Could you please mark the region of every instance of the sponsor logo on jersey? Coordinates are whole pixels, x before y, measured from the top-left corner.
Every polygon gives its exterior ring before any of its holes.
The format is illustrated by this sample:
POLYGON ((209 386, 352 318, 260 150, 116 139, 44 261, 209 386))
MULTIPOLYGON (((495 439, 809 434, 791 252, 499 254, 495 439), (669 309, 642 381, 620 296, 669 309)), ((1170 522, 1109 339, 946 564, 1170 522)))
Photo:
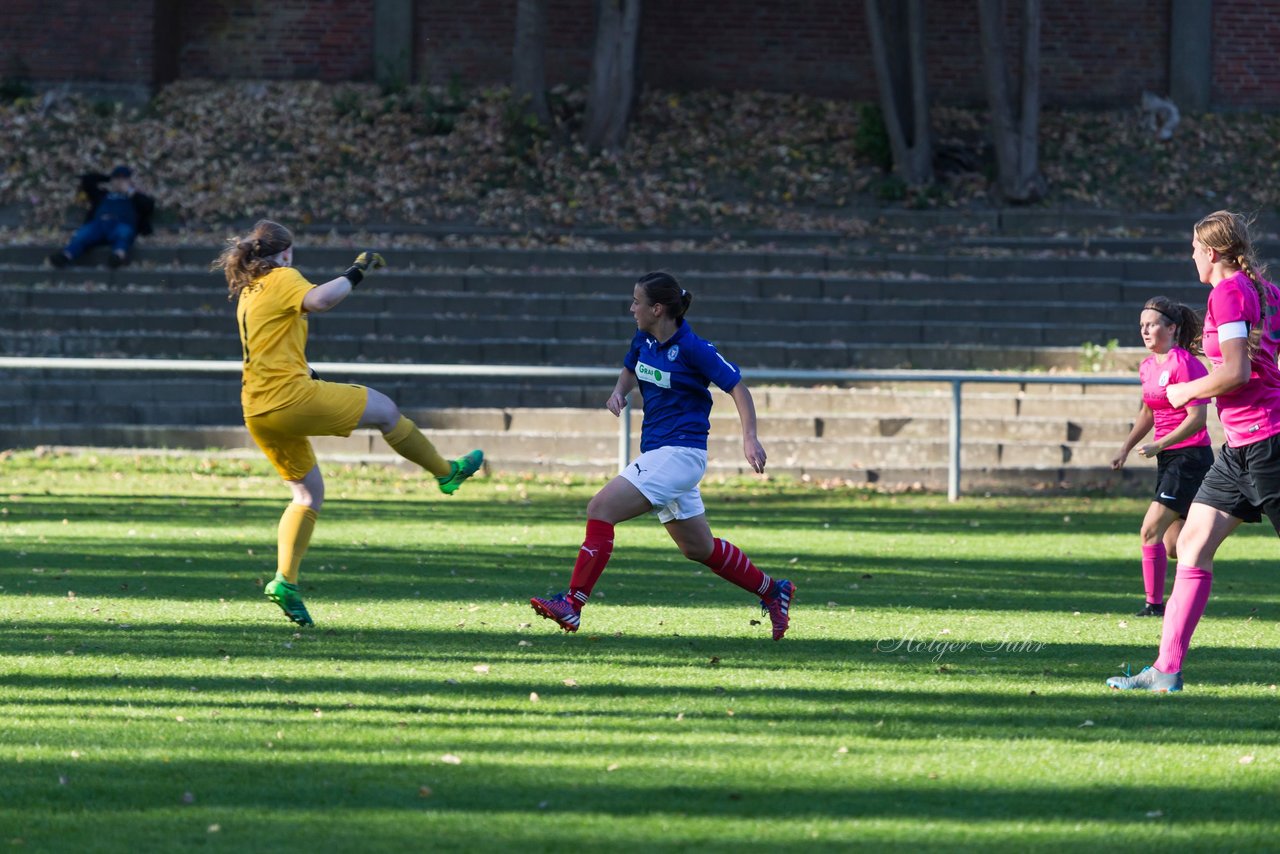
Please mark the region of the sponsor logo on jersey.
POLYGON ((662 388, 671 388, 671 373, 655 368, 643 362, 637 362, 636 375, 639 380, 651 383, 662 388))
POLYGON ((1170 377, 1170 373, 1167 369, 1159 375, 1158 384, 1160 387, 1164 387, 1168 385, 1170 377))

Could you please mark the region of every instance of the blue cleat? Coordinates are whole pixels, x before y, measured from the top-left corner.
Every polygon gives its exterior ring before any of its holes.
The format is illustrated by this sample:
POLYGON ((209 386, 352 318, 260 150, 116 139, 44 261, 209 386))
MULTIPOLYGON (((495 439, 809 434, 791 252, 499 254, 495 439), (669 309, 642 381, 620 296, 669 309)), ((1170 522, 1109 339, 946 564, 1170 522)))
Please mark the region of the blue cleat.
POLYGON ((1121 677, 1110 677, 1106 681, 1107 686, 1117 690, 1143 690, 1164 693, 1181 691, 1183 686, 1182 673, 1164 673, 1149 665, 1136 675, 1121 677))

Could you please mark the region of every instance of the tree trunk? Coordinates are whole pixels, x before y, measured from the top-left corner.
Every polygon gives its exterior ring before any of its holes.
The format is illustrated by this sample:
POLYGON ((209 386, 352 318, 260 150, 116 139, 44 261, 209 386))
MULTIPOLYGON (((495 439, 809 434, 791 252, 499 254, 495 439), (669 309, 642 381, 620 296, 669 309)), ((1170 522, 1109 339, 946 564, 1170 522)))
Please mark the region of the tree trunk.
POLYGON ((622 144, 636 92, 637 70, 636 62, 641 6, 641 0, 596 0, 597 25, 584 129, 584 139, 591 150, 613 149, 622 144))
POLYGON ((1046 191, 1045 181, 1038 167, 1038 119, 1040 103, 1040 0, 1023 0, 1023 38, 1019 106, 1015 110, 1009 61, 1004 42, 1004 0, 979 0, 980 27, 984 74, 990 107, 993 140, 996 156, 999 188, 1005 199, 1015 202, 1032 202, 1043 198, 1046 191))
POLYGON ((545 70, 545 56, 548 32, 547 17, 547 0, 517 0, 515 44, 513 60, 513 95, 527 104, 526 111, 544 125, 550 124, 550 116, 546 95, 545 70))
POLYGON ((930 126, 924 43, 924 0, 864 0, 881 108, 892 151, 895 172, 908 184, 915 186, 931 183, 933 179, 933 149, 930 126))

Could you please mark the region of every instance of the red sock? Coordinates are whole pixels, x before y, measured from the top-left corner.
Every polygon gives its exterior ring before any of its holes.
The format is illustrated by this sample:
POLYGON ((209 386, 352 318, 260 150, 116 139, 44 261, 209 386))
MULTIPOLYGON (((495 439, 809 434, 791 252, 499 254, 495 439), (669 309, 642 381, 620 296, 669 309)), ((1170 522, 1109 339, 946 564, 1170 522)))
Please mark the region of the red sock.
POLYGON ((1153 666, 1158 670, 1165 673, 1176 673, 1182 670, 1183 660, 1195 629, 1205 609, 1212 586, 1212 573, 1199 568, 1178 563, 1176 570, 1175 582, 1168 601, 1162 623, 1162 636, 1159 655, 1153 666))
POLYGON ((703 562, 719 576, 744 589, 761 596, 766 595, 772 585, 772 580, 754 565, 740 549, 727 541, 715 538, 712 554, 703 562))
POLYGON ((577 557, 572 573, 569 589, 569 599, 579 611, 589 597, 596 581, 598 580, 611 556, 614 538, 614 525, 600 520, 588 519, 586 527, 586 535, 577 557))

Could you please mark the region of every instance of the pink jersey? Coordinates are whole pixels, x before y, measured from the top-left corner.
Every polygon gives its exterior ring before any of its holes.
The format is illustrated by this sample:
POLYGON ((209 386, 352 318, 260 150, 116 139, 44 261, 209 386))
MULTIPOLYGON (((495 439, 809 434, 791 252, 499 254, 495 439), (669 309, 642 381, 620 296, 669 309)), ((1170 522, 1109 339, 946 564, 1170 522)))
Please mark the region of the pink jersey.
MULTIPOLYGON (((1163 363, 1159 363, 1155 354, 1142 361, 1139 372, 1142 388, 1143 401, 1154 414, 1154 441, 1158 441, 1173 432, 1186 418, 1188 413, 1186 408, 1175 408, 1168 402, 1166 387, 1172 383, 1185 383, 1206 376, 1208 371, 1198 359, 1186 350, 1175 346, 1167 353, 1163 363)), ((1207 429, 1202 429, 1175 444, 1169 446, 1166 450, 1197 446, 1210 446, 1211 442, 1207 429)), ((1186 406, 1201 406, 1209 404, 1209 400, 1192 400, 1186 406)))
POLYGON ((1217 329, 1228 323, 1243 321, 1252 329, 1263 323, 1259 349, 1251 361, 1251 374, 1245 385, 1232 393, 1219 395, 1216 400, 1220 420, 1223 425, 1228 445, 1238 447, 1255 443, 1280 433, 1280 369, 1277 365, 1277 355, 1280 350, 1280 289, 1269 282, 1264 282, 1267 298, 1265 306, 1260 306, 1256 289, 1246 274, 1238 272, 1214 286, 1210 293, 1204 322, 1203 349, 1215 368, 1223 364, 1217 329))

